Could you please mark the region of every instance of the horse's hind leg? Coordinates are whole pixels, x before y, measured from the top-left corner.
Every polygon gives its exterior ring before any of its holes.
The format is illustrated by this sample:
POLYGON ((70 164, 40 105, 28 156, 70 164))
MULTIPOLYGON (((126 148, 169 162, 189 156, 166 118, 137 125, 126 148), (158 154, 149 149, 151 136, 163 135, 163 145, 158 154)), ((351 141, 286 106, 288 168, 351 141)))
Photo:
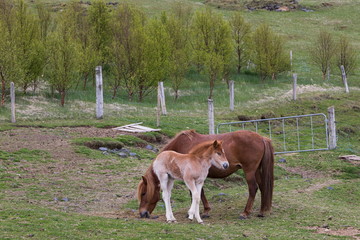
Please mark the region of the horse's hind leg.
POLYGON ((249 216, 252 211, 252 209, 256 194, 258 187, 256 180, 255 173, 255 171, 250 171, 252 172, 247 172, 245 173, 246 179, 248 186, 249 195, 246 206, 245 207, 244 212, 240 215, 240 219, 245 219, 249 216))
POLYGON ((264 217, 265 215, 263 204, 264 200, 263 201, 264 189, 264 184, 261 180, 261 173, 259 167, 256 172, 256 181, 259 187, 261 195, 261 209, 259 215, 258 213, 258 217, 264 217))

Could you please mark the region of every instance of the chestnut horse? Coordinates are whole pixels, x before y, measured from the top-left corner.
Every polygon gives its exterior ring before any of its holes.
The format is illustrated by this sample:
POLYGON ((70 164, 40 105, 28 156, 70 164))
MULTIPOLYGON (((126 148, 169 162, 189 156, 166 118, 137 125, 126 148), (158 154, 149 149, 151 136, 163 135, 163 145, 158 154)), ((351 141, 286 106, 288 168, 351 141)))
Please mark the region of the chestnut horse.
MULTIPOLYGON (((251 212, 256 194, 259 187, 261 194, 261 207, 259 217, 265 216, 266 213, 270 213, 272 205, 272 200, 274 181, 274 151, 270 139, 261 136, 254 132, 243 130, 221 134, 213 135, 206 135, 200 134, 191 129, 180 133, 169 142, 161 151, 172 150, 181 153, 188 153, 191 148, 201 142, 218 139, 223 141, 223 145, 227 159, 230 165, 227 169, 223 170, 213 167, 209 169, 208 177, 215 178, 224 178, 242 168, 245 174, 246 181, 248 186, 249 196, 244 210, 240 215, 240 219, 246 219, 251 212)), ((160 192, 159 181, 151 166, 142 178, 138 186, 138 197, 140 202, 139 209, 140 217, 145 217, 149 218, 157 203, 160 199, 160 192)), ((204 207, 203 217, 207 217, 211 209, 202 188, 201 197, 204 207)))
POLYGON ((160 182, 160 186, 162 191, 162 196, 165 204, 166 212, 166 218, 168 222, 177 222, 173 214, 170 201, 172 188, 174 184, 174 180, 183 180, 188 188, 190 189, 192 197, 192 203, 188 213, 189 219, 193 221, 194 215, 199 224, 203 222, 200 216, 199 207, 201 196, 201 190, 208 174, 210 166, 214 166, 221 169, 225 169, 229 167, 229 164, 225 156, 224 150, 222 147, 222 142, 215 140, 205 142, 201 143, 192 148, 188 154, 182 154, 169 150, 161 152, 153 162, 151 166, 160 182))

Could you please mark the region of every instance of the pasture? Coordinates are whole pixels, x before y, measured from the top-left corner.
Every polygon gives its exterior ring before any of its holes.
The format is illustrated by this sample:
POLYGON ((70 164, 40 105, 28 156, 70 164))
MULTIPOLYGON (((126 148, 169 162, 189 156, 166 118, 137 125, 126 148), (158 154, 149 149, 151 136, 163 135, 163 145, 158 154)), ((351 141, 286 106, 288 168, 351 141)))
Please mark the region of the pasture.
MULTIPOLYGON (((58 99, 52 98, 47 89, 25 94, 17 91, 17 124, 10 124, 10 105, 8 101, 0 111, 0 239, 332 239, 360 239, 360 162, 338 159, 343 155, 360 155, 360 83, 358 71, 348 77, 350 94, 344 93, 340 75, 335 70, 326 82, 321 81, 321 72, 310 62, 307 50, 321 27, 337 35, 346 32, 358 50, 360 41, 359 18, 360 4, 356 0, 332 1, 330 6, 324 6, 315 1, 305 0, 300 2, 303 6, 315 8, 314 12, 297 11, 284 13, 263 11, 243 12, 245 19, 255 24, 265 21, 274 29, 288 40, 287 48, 295 53, 293 71, 298 73, 299 92, 297 101, 291 101, 291 73, 281 76, 278 80, 263 82, 250 73, 231 76, 235 81, 235 111, 229 112, 228 93, 225 82, 217 82, 214 90, 215 116, 216 123, 236 121, 240 115, 257 119, 266 116, 278 117, 314 113, 326 113, 328 107, 335 106, 338 137, 338 146, 335 150, 275 155, 275 185, 272 214, 264 218, 255 217, 261 207, 258 193, 254 205, 254 210, 249 219, 240 221, 239 216, 246 204, 248 190, 241 170, 224 179, 206 179, 204 187, 211 206, 210 218, 204 219, 204 226, 190 221, 185 217, 192 201, 187 188, 182 182, 175 182, 172 197, 173 211, 178 223, 166 224, 164 203, 160 201, 152 214, 160 217, 153 219, 139 219, 136 191, 138 183, 157 153, 146 148, 147 144, 159 149, 180 130, 194 129, 201 133, 208 133, 207 108, 208 80, 200 74, 190 72, 180 92, 180 98, 175 102, 169 82, 165 82, 168 115, 161 117, 160 132, 154 133, 132 134, 114 131, 112 127, 143 121, 145 126, 156 128, 156 94, 148 95, 144 102, 129 101, 124 93, 118 98, 112 100, 110 90, 105 88, 104 120, 95 120, 95 90, 90 86, 84 90, 74 89, 70 90, 64 107, 59 107, 58 99), (105 147, 122 146, 137 155, 133 157, 121 158, 116 153, 98 151, 99 144, 105 147)), ((135 1, 144 7, 150 15, 169 9, 171 1, 135 1)), ((187 1, 197 8, 203 7, 203 3, 198 1, 187 1)), ((219 11, 228 16, 231 11, 220 8, 219 11)))

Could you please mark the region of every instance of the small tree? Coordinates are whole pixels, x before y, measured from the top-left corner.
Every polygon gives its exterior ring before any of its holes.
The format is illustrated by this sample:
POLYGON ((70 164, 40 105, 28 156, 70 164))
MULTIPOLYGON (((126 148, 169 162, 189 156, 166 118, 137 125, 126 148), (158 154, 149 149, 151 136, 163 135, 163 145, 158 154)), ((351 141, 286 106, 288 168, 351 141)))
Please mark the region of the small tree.
POLYGON ((290 69, 290 65, 289 60, 286 55, 284 49, 283 44, 284 46, 283 40, 277 35, 271 31, 270 27, 266 24, 261 24, 256 30, 253 35, 253 49, 252 60, 256 66, 256 70, 263 81, 270 76, 274 81, 278 74, 287 70, 290 69))
POLYGON ((95 44, 91 44, 91 27, 89 17, 86 13, 86 9, 78 2, 70 2, 66 7, 66 11, 65 18, 69 18, 69 24, 72 25, 72 32, 71 34, 73 39, 78 42, 80 46, 79 51, 80 56, 81 60, 79 63, 79 71, 82 77, 83 85, 83 89, 85 89, 88 81, 101 57, 97 55, 100 53, 95 48, 95 44))
POLYGON ((165 23, 167 32, 169 33, 171 47, 170 48, 171 53, 170 54, 169 75, 171 79, 172 87, 175 93, 175 101, 179 96, 179 89, 184 80, 190 64, 190 49, 189 42, 191 9, 182 5, 178 4, 173 7, 171 14, 167 18, 165 23))
POLYGON ((323 81, 325 79, 331 64, 331 62, 335 54, 336 48, 335 49, 335 44, 332 37, 330 33, 323 31, 321 31, 318 36, 315 43, 313 48, 311 48, 310 52, 314 63, 321 69, 323 81))
POLYGON ((350 43, 347 37, 343 36, 341 36, 341 37, 337 44, 336 63, 340 70, 340 66, 343 65, 345 69, 347 75, 348 75, 352 74, 355 68, 356 68, 357 56, 356 52, 354 48, 350 43))
POLYGON ((111 26, 113 38, 111 45, 112 46, 111 57, 112 64, 111 68, 114 78, 110 83, 113 89, 113 96, 114 98, 120 85, 123 85, 128 95, 129 99, 132 99, 136 91, 136 82, 140 75, 141 69, 143 65, 144 57, 145 31, 144 28, 146 18, 144 13, 137 8, 129 4, 120 4, 114 13, 111 26))
POLYGON ((248 59, 249 50, 248 49, 248 44, 251 28, 250 24, 246 22, 242 16, 239 12, 235 12, 230 20, 230 24, 232 29, 232 37, 234 42, 234 46, 236 55, 236 62, 237 72, 240 73, 241 69, 244 65, 248 59))
POLYGON ((214 86, 216 80, 223 76, 224 68, 230 61, 232 49, 231 42, 231 32, 229 24, 225 21, 221 15, 213 12, 208 8, 205 10, 196 12, 193 21, 193 37, 194 57, 204 68, 204 72, 208 75, 210 86, 209 99, 212 99, 214 86))
POLYGON ((96 64, 101 65, 105 64, 107 59, 109 55, 110 50, 109 48, 111 40, 110 27, 110 12, 104 0, 94 0, 88 10, 89 16, 89 20, 91 28, 90 31, 90 40, 93 47, 97 55, 97 59, 96 64))
POLYGON ((47 72, 47 76, 51 85, 60 93, 61 98, 60 103, 63 107, 65 102, 65 97, 68 90, 73 84, 78 77, 79 72, 78 71, 79 56, 78 51, 79 47, 76 42, 71 36, 71 28, 72 26, 64 16, 66 15, 62 13, 59 17, 58 23, 56 31, 51 34, 49 38, 49 56, 47 72))

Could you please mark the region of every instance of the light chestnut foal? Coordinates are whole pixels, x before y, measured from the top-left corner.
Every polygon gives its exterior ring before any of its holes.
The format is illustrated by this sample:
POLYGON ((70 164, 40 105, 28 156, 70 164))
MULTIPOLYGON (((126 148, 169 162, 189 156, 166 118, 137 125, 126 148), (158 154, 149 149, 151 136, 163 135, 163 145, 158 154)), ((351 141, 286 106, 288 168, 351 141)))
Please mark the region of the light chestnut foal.
POLYGON ((181 154, 174 151, 164 151, 159 154, 152 164, 154 173, 158 177, 166 210, 166 216, 167 222, 175 222, 176 220, 173 214, 170 201, 172 188, 174 184, 174 180, 183 180, 188 188, 190 189, 192 197, 192 203, 188 213, 188 217, 191 221, 195 217, 198 223, 204 223, 200 217, 199 208, 201 196, 201 190, 208 174, 210 166, 214 166, 220 169, 228 169, 229 164, 222 146, 222 141, 214 140, 210 140, 199 144, 192 148, 188 154, 181 154))

